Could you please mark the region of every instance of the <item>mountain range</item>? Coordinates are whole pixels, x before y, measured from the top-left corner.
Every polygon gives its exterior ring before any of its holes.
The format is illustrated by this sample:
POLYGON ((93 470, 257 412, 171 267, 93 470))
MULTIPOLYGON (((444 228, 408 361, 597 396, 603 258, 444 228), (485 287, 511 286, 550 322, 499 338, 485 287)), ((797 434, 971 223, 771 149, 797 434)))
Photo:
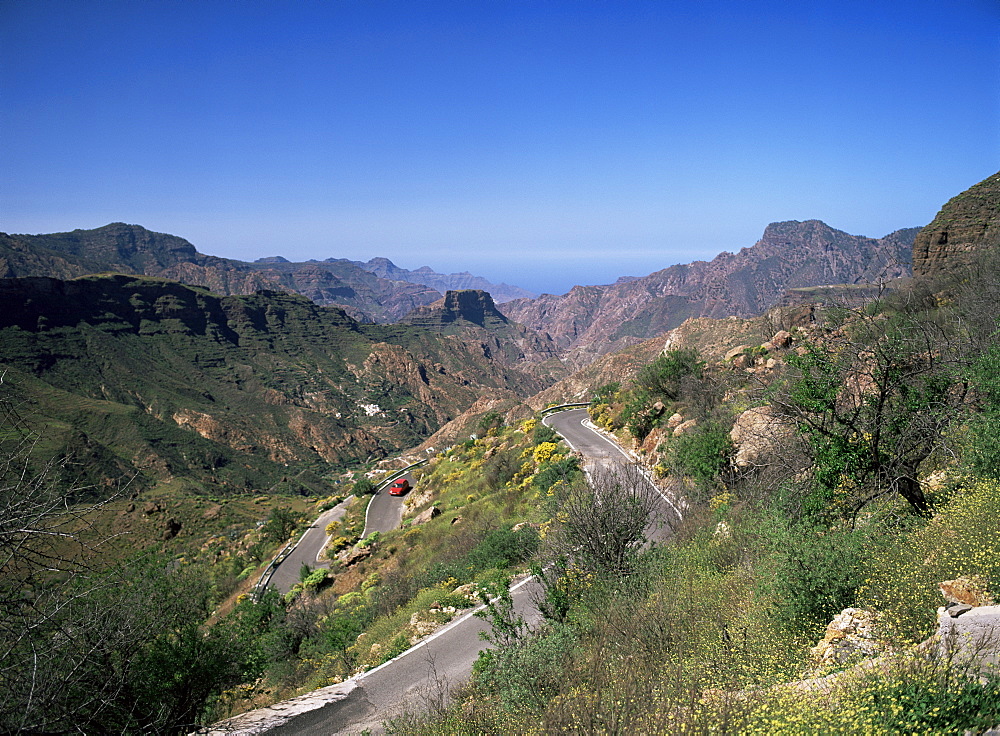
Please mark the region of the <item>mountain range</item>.
POLYGON ((855 284, 887 281, 911 275, 913 242, 919 228, 902 229, 879 239, 850 235, 816 220, 779 222, 769 225, 757 244, 734 253, 724 252, 712 260, 673 266, 640 278, 623 279, 606 286, 575 286, 569 293, 559 296, 546 294, 534 299, 518 299, 502 304, 501 311, 513 320, 535 330, 546 332, 563 352, 564 360, 578 368, 586 365, 599 355, 610 353, 673 329, 691 317, 753 316, 779 303, 789 289, 830 284, 855 284))
POLYGON ((494 284, 485 279, 467 272, 441 274, 426 266, 411 270, 398 267, 388 259, 379 257, 366 262, 352 261, 355 265, 382 278, 397 281, 405 281, 424 285, 437 290, 443 293, 450 290, 478 290, 488 292, 497 304, 519 298, 533 298, 538 295, 521 288, 504 283, 494 284))
POLYGON ((122 477, 138 477, 137 485, 181 479, 196 486, 243 491, 270 487, 284 479, 379 458, 415 445, 487 393, 524 399, 549 384, 487 355, 479 346, 416 326, 360 324, 340 308, 319 305, 300 295, 265 290, 252 295, 223 296, 165 279, 116 274, 64 280, 42 277, 0 279, 0 351, 5 391, 14 390, 45 438, 45 453, 85 458, 86 485, 101 488, 122 477))
MULTIPOLYGON (((431 286, 396 277, 444 279, 426 269, 406 273, 384 258, 364 263, 338 259, 292 263, 277 255, 251 263, 201 254, 185 239, 123 224, 49 235, 0 235, 0 339, 7 383, 16 383, 53 434, 52 447, 100 459, 98 485, 122 473, 247 488, 327 467, 368 461, 416 445, 459 416, 469 423, 476 406, 517 406, 603 355, 650 340, 692 317, 751 316, 779 302, 790 288, 891 279, 908 275, 915 228, 877 239, 849 235, 816 221, 771 224, 755 246, 605 286, 578 286, 563 296, 520 297, 498 305, 486 289, 447 289, 443 296, 431 286)), ((480 283, 467 274, 452 274, 462 286, 480 283)))

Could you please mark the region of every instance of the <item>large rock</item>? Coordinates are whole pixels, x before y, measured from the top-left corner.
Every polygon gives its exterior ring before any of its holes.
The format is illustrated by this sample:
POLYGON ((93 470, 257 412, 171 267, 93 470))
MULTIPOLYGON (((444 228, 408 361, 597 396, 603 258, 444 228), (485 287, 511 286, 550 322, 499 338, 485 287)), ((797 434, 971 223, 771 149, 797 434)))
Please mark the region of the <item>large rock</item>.
POLYGON ((417 514, 413 519, 413 524, 416 525, 425 523, 438 516, 442 513, 441 509, 436 506, 432 506, 417 514))
POLYGON ((955 617, 944 607, 938 609, 938 628, 934 641, 938 652, 954 661, 971 662, 984 669, 1000 667, 1000 606, 982 606, 972 608, 955 617))
POLYGON ((992 606, 995 602, 989 594, 987 582, 979 576, 961 576, 957 578, 939 583, 939 588, 942 594, 949 603, 973 607, 992 606))
POLYGON ((876 656, 883 649, 876 638, 877 614, 863 609, 847 608, 835 617, 827 627, 824 638, 810 651, 814 659, 819 665, 832 664, 842 664, 855 659, 876 656))
POLYGON ((769 405, 749 408, 738 416, 730 433, 730 438, 735 449, 734 462, 738 469, 767 464, 769 456, 776 452, 791 435, 793 431, 787 420, 779 414, 775 408, 769 405))

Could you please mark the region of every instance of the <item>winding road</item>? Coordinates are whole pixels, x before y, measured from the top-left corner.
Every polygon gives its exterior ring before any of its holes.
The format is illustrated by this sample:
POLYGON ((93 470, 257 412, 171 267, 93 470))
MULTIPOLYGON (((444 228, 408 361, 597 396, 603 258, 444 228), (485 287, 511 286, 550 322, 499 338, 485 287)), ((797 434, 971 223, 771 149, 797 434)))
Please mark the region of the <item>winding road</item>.
POLYGON ((319 559, 327 540, 326 527, 332 522, 341 519, 346 511, 346 503, 342 502, 319 516, 308 528, 299 542, 280 564, 276 566, 268 584, 283 594, 288 592, 294 584, 299 583, 299 575, 302 565, 308 565, 312 568, 329 566, 329 560, 319 559))
MULTIPOLYGON (((303 563, 313 568, 320 567, 329 567, 329 561, 321 557, 327 541, 326 527, 332 522, 342 519, 346 512, 347 500, 324 513, 307 528, 299 542, 280 564, 276 566, 268 584, 283 594, 288 592, 299 580, 299 574, 303 563)), ((388 493, 388 482, 371 497, 366 513, 366 524, 363 536, 367 536, 376 531, 386 532, 398 527, 401 523, 404 497, 393 496, 388 493)), ((401 476, 413 483, 414 479, 409 473, 401 476)))
MULTIPOLYGON (((447 699, 449 690, 467 680, 479 652, 489 646, 479 635, 489 624, 474 616, 476 609, 464 614, 391 661, 349 680, 270 707, 249 712, 213 726, 201 733, 218 734, 298 734, 313 736, 336 734, 383 733, 382 722, 407 712, 423 711, 447 699)), ((586 410, 576 409, 551 415, 543 421, 561 435, 573 449, 586 457, 587 468, 632 461, 631 457, 614 442, 588 426, 586 410)), ((532 578, 524 578, 511 587, 516 612, 532 626, 542 618, 535 603, 541 587, 532 578)), ((383 495, 401 505, 401 500, 381 490, 373 500, 372 507, 380 500, 375 512, 370 509, 368 522, 373 525, 398 524, 400 509, 378 497, 383 495)), ((663 503, 663 516, 679 513, 672 500, 657 488, 663 503)), ((655 537, 663 535, 662 525, 650 530, 655 537)))

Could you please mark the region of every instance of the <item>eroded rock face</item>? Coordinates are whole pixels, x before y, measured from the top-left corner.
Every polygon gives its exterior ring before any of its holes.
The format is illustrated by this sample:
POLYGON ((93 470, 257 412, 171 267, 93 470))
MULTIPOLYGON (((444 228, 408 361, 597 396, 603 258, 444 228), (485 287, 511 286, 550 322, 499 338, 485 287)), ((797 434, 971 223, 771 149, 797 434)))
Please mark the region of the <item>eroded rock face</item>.
POLYGON ((948 201, 939 212, 933 221, 921 230, 914 241, 913 252, 913 272, 916 277, 942 277, 955 276, 972 264, 977 254, 983 251, 1000 246, 1000 173, 997 173, 948 201))

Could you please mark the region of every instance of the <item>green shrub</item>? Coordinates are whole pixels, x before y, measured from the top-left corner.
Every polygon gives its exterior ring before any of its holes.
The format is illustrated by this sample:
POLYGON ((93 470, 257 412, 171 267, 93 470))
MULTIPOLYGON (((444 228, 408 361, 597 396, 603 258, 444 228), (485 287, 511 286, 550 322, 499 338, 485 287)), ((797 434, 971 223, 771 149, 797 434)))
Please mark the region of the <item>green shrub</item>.
POLYGON ((533 527, 526 525, 517 531, 508 526, 489 532, 483 539, 467 556, 467 563, 477 570, 495 569, 503 569, 528 559, 534 554, 538 546, 538 533, 533 527))
POLYGON ((358 497, 374 494, 376 490, 376 486, 366 475, 356 476, 354 480, 352 494, 358 497))
POLYGON ((670 440, 669 447, 672 467, 689 476, 704 490, 714 487, 723 473, 728 467, 733 451, 733 446, 727 430, 719 422, 709 421, 670 440))
POLYGON ((864 526, 853 529, 846 525, 830 528, 805 522, 795 523, 772 516, 762 528, 771 553, 762 585, 769 597, 780 621, 792 631, 819 632, 833 617, 845 608, 854 605, 858 590, 865 581, 865 560, 879 555, 880 541, 887 539, 878 526, 864 526))
POLYGON ((308 590, 315 590, 321 587, 328 579, 328 570, 324 568, 318 568, 318 569, 311 571, 302 581, 304 588, 308 590))
POLYGON ((681 382, 684 377, 700 374, 705 365, 699 360, 697 350, 693 349, 678 349, 665 352, 654 361, 640 370, 635 380, 636 385, 655 398, 670 401, 679 400, 681 392, 681 382))
POLYGON ((557 442, 561 439, 557 433, 550 427, 542 423, 538 423, 534 428, 532 435, 533 443, 537 445, 550 442, 557 442))
POLYGON ((748 716, 735 730, 747 734, 804 733, 843 734, 954 734, 983 732, 1000 722, 1000 680, 996 675, 982 676, 967 664, 962 664, 945 656, 910 655, 863 674, 846 676, 829 694, 816 690, 781 688, 765 695, 748 716))

